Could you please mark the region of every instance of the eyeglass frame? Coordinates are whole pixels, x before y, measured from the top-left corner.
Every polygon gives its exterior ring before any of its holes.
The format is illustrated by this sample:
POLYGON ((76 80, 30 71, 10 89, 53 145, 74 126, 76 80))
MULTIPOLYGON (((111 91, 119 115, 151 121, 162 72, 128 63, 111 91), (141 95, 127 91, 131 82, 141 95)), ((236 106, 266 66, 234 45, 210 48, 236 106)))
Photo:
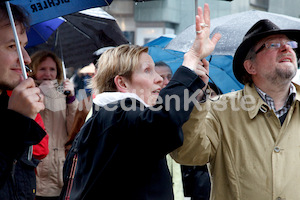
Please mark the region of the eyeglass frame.
POLYGON ((268 41, 265 42, 259 49, 255 51, 255 54, 257 54, 263 50, 265 48, 269 49, 271 48, 278 49, 285 45, 286 45, 290 46, 293 50, 294 49, 298 48, 298 42, 293 40, 288 40, 290 41, 281 42, 277 43, 279 42, 271 42, 271 44, 269 45, 267 45, 268 41), (296 43, 296 47, 292 47, 293 46, 288 43, 292 43, 290 42, 294 42, 296 43), (280 45, 278 46, 272 47, 273 43, 274 44, 280 45))

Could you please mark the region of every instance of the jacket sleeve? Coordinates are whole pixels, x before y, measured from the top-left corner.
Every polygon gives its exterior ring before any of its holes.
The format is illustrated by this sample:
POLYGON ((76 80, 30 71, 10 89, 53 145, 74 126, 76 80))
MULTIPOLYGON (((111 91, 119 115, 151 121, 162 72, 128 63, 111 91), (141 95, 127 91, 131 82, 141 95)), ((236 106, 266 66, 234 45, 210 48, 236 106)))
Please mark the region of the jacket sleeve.
MULTIPOLYGON (((33 151, 32 153, 34 158, 40 160, 44 158, 48 155, 49 151, 48 144, 49 139, 49 135, 47 133, 45 136, 38 144, 34 145, 33 146, 33 151)), ((44 131, 46 132, 43 120, 42 119, 40 114, 38 113, 35 119, 35 120, 44 131)))
POLYGON ((183 125, 184 141, 182 146, 170 153, 173 159, 179 163, 185 165, 203 165, 207 163, 212 161, 215 156, 218 147, 220 142, 220 138, 221 128, 219 123, 213 112, 208 112, 212 106, 210 101, 206 101, 205 103, 199 104, 195 106, 192 112, 188 121, 183 125))
POLYGON ((66 121, 67 119, 66 123, 68 135, 70 135, 70 133, 71 133, 74 121, 76 112, 78 107, 78 103, 79 103, 77 99, 74 100, 74 101, 69 104, 67 104, 66 115, 66 121))
POLYGON ((34 145, 40 142, 46 134, 44 130, 33 120, 12 110, 6 109, 1 110, 0 117, 0 122, 2 129, 1 133, 0 148, 0 188, 2 187, 10 173, 12 166, 14 160, 19 158, 30 145, 34 145))
POLYGON ((138 141, 139 149, 143 149, 147 156, 163 156, 182 145, 183 141, 183 136, 181 128, 183 123, 187 121, 196 101, 196 97, 199 92, 205 85, 203 81, 191 70, 183 66, 181 66, 176 72, 170 82, 160 93, 160 97, 155 106, 146 108, 143 110, 131 111, 125 112, 120 108, 118 119, 119 118, 124 120, 120 120, 120 131, 128 130, 132 133, 131 136, 136 141, 138 141))

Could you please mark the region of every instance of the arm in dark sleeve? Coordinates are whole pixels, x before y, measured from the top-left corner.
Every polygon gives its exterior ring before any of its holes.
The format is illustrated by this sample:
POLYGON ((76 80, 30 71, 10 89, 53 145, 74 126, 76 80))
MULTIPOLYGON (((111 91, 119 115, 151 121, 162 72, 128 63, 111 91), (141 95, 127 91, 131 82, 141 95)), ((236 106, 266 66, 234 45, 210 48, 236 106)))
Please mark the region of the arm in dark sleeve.
POLYGON ((132 137, 138 141, 140 141, 140 148, 144 149, 145 153, 152 156, 153 155, 163 156, 182 145, 183 141, 183 136, 181 126, 187 121, 196 101, 197 91, 205 86, 204 82, 191 70, 183 66, 181 66, 176 72, 168 85, 160 92, 160 96, 155 106, 147 108, 143 111, 139 110, 137 112, 133 111, 126 112, 126 120, 120 120, 127 124, 124 124, 119 127, 126 127, 124 130, 128 128, 132 130, 132 137))
POLYGON ((0 115, 1 132, 0 147, 0 189, 5 182, 11 170, 12 164, 14 160, 19 158, 29 146, 39 143, 46 134, 44 130, 33 120, 27 117, 12 110, 6 109, 2 109, 0 115))

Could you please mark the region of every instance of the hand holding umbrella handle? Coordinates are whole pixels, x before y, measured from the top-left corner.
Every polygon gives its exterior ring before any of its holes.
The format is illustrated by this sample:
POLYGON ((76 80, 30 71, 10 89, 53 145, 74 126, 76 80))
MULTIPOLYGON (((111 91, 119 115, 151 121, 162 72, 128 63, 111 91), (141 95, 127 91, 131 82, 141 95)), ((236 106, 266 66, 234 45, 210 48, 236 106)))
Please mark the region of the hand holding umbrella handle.
POLYGON ((65 95, 67 96, 71 94, 71 91, 67 90, 65 90, 64 92, 64 96, 65 95))
POLYGON ((35 83, 33 79, 32 78, 28 78, 20 83, 17 87, 14 88, 10 97, 8 104, 8 109, 12 110, 30 118, 34 120, 37 114, 38 113, 45 108, 44 101, 44 97, 41 93, 41 90, 37 87, 35 87, 35 83))
MULTIPOLYGON (((64 61, 62 56, 62 62, 63 76, 65 81, 67 79, 66 74, 65 66, 64 61)), ((71 94, 71 91, 67 90, 66 91, 65 89, 64 94, 67 96, 71 94)), ((62 55, 62 52, 61 53, 62 55)))
POLYGON ((72 82, 67 78, 64 80, 63 86, 64 90, 64 94, 69 97, 71 97, 75 95, 74 86, 72 82))

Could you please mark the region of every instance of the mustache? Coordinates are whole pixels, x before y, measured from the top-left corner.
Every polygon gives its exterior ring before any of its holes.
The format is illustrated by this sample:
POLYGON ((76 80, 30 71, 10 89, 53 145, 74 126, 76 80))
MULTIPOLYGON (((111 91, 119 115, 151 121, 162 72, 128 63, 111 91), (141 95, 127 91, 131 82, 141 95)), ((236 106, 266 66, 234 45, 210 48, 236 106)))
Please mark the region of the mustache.
POLYGON ((285 53, 279 56, 278 57, 279 60, 286 57, 290 58, 294 61, 296 58, 296 56, 294 54, 290 53, 285 53))

